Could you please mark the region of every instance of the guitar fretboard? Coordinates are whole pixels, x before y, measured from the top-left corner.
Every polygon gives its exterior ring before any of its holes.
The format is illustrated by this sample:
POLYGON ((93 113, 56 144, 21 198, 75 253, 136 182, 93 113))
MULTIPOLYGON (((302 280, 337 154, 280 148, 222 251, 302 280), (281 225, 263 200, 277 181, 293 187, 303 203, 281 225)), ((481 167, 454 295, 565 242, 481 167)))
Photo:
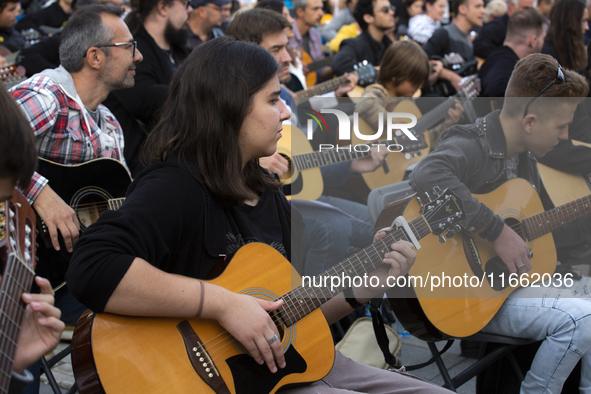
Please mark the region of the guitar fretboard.
MULTIPOLYGON (((331 291, 330 277, 335 276, 340 278, 344 276, 351 277, 361 277, 366 273, 371 272, 383 263, 384 254, 390 250, 390 244, 400 240, 409 240, 405 232, 401 230, 395 230, 382 239, 365 248, 321 274, 313 278, 311 283, 299 286, 282 297, 284 304, 280 309, 281 316, 287 326, 292 325, 344 290, 345 287, 349 287, 348 283, 331 291), (325 277, 330 278, 323 283, 325 277)), ((424 216, 422 216, 408 223, 417 239, 421 239, 432 232, 424 216)))
POLYGON ((1 328, 0 351, 0 393, 8 393, 12 368, 22 321, 24 314, 26 305, 21 299, 21 295, 30 289, 35 274, 34 271, 25 264, 12 253, 8 258, 2 280, 2 284, 0 288, 0 324, 1 328))
POLYGON ((324 94, 335 90, 341 86, 345 85, 348 81, 347 76, 342 76, 321 83, 314 86, 306 90, 302 90, 297 92, 296 93, 298 97, 312 97, 318 95, 324 94))
POLYGON ((321 167, 346 161, 349 161, 358 158, 369 156, 371 152, 357 152, 350 146, 335 150, 337 149, 324 150, 320 152, 313 152, 297 155, 292 158, 298 170, 304 170, 312 168, 321 167))
POLYGON ((542 213, 536 215, 526 219, 522 222, 527 233, 528 239, 533 240, 566 224, 585 216, 591 212, 591 195, 589 195, 542 213))
POLYGON ((122 205, 125 200, 125 198, 115 198, 117 199, 112 199, 108 200, 108 209, 111 210, 118 210, 122 205))

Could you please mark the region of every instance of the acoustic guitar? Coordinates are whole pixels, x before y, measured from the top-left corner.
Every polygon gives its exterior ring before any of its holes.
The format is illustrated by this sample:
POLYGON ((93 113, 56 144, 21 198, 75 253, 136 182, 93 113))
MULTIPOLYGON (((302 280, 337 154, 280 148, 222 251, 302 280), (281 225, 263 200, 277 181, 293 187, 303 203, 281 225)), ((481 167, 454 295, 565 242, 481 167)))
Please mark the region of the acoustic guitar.
MULTIPOLYGON (((37 172, 50 180, 51 187, 75 212, 79 222, 81 232, 97 220, 101 213, 106 210, 116 210, 122 205, 127 189, 131 182, 131 178, 127 169, 117 160, 109 158, 100 158, 80 164, 70 165, 62 165, 39 157, 37 172)), ((40 263, 37 270, 38 274, 48 279, 54 287, 62 283, 68 266, 71 255, 67 250, 60 235, 60 252, 54 249, 45 223, 39 218, 37 223, 40 239, 44 242, 39 242, 38 251, 40 263)))
MULTIPOLYGON (((87 313, 79 322, 74 334, 72 358, 75 377, 81 393, 170 393, 265 394, 274 393, 281 387, 315 381, 323 377, 331 370, 334 360, 334 345, 328 325, 319 307, 343 291, 344 287, 330 288, 331 282, 319 283, 324 276, 363 276, 383 264, 383 256, 393 242, 409 238, 409 234, 397 228, 384 238, 353 255, 316 277, 303 282, 286 259, 272 247, 258 243, 247 244, 238 250, 221 276, 209 282, 236 292, 270 300, 283 299, 283 306, 270 314, 277 326, 286 360, 286 367, 274 374, 270 373, 266 365, 258 365, 238 342, 214 320, 194 318, 125 317, 120 315, 87 313)), ((427 204, 423 215, 408 223, 408 228, 418 240, 433 232, 439 234, 462 218, 462 202, 452 193, 447 190, 434 201, 427 204)))
MULTIPOLYGON (((370 190, 402 181, 409 165, 418 162, 430 151, 431 143, 428 130, 443 122, 448 112, 455 104, 455 99, 472 99, 480 93, 480 81, 476 75, 467 79, 462 90, 422 116, 420 110, 412 100, 404 100, 397 104, 393 111, 410 113, 416 116, 418 120, 416 125, 411 131, 419 138, 423 137, 425 144, 408 149, 404 149, 403 153, 392 153, 386 157, 382 166, 374 171, 360 174, 370 190)), ((360 115, 359 120, 359 131, 365 135, 374 135, 375 131, 360 115)), ((406 141, 411 141, 404 134, 395 139, 402 142, 393 141, 397 143, 404 145, 406 141)), ((353 134, 352 139, 353 145, 366 143, 353 134)), ((401 120, 397 123, 406 123, 407 119, 401 120)))
MULTIPOLYGON (((449 337, 466 337, 478 332, 493 318, 508 296, 522 285, 544 286, 539 282, 551 279, 556 267, 556 250, 551 231, 591 213, 591 195, 545 212, 537 192, 530 183, 521 178, 513 178, 488 194, 473 195, 481 202, 490 208, 523 238, 533 252, 532 269, 523 276, 523 283, 514 275, 512 280, 506 266, 496 254, 491 243, 455 228, 456 235, 448 233, 448 241, 441 245, 437 237, 426 237, 422 242, 422 248, 408 275, 419 278, 417 283, 413 282, 413 291, 402 296, 394 294, 390 301, 397 316, 405 328, 414 335, 425 340, 437 340, 449 337), (445 276, 451 279, 442 286, 431 288, 433 277, 441 278, 445 276), (458 277, 468 277, 460 284, 458 277)), ((414 217, 421 206, 415 201, 410 201, 402 214, 406 217, 414 217)), ((396 213, 390 213, 387 206, 377 220, 376 228, 385 225, 396 213)))
MULTIPOLYGON (((591 193, 591 174, 582 175, 563 172, 542 164, 538 162, 538 168, 540 175, 542 181, 550 199, 555 206, 562 205, 568 202, 585 196, 591 193)), ((591 144, 586 143, 579 141, 571 140, 574 146, 583 146, 591 148, 591 144)))
POLYGON ((0 263, 3 264, 0 292, 1 329, 2 335, 0 339, 0 393, 8 393, 20 330, 25 311, 26 305, 21 298, 22 294, 30 289, 35 275, 35 215, 27 200, 18 190, 14 189, 11 200, 5 201, 0 201, 0 263))

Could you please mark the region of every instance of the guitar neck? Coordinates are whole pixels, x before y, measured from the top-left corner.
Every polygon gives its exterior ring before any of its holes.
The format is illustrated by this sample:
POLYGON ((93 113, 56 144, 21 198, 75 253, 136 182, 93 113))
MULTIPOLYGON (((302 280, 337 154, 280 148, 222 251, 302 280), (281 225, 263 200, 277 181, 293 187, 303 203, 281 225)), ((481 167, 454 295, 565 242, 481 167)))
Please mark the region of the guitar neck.
MULTIPOLYGON (((283 297, 284 303, 280 310, 282 318, 287 326, 291 326, 304 317, 331 299, 348 287, 353 286, 353 278, 361 277, 365 274, 374 270, 383 263, 383 257, 393 243, 400 240, 409 240, 403 230, 395 230, 382 239, 376 242, 353 255, 321 274, 310 279, 310 283, 301 285, 288 293, 283 297), (337 277, 341 279, 341 287, 331 287, 330 277, 337 277), (351 281, 344 280, 351 277, 351 281)), ((421 239, 432 232, 426 219, 422 216, 410 222, 409 226, 417 239, 421 239)))
POLYGON ((526 219, 522 222, 527 233, 528 239, 532 240, 537 238, 575 220, 585 216, 591 212, 591 195, 589 195, 526 219))
POLYGON ((341 86, 345 85, 348 81, 347 76, 340 76, 342 77, 335 78, 328 81, 323 82, 312 87, 306 90, 302 90, 297 92, 296 93, 298 97, 312 97, 318 95, 324 94, 335 90, 341 86))
POLYGON ((309 72, 312 72, 329 65, 333 62, 332 61, 333 56, 329 56, 325 58, 320 60, 309 63, 307 65, 309 72))
POLYGON ((8 258, 5 268, 0 289, 0 313, 2 316, 2 337, 0 341, 0 393, 7 393, 9 387, 16 349, 26 305, 21 300, 22 294, 30 289, 35 274, 34 271, 25 264, 12 253, 8 258))
POLYGON ((435 108, 427 113, 418 120, 416 126, 412 129, 418 134, 422 133, 432 128, 438 124, 444 119, 448 112, 455 104, 455 99, 458 97, 462 97, 466 95, 461 91, 457 95, 450 97, 444 102, 440 104, 435 108))
POLYGON ((108 209, 111 210, 118 210, 122 205, 125 200, 125 198, 116 198, 114 199, 109 199, 108 202, 108 209))

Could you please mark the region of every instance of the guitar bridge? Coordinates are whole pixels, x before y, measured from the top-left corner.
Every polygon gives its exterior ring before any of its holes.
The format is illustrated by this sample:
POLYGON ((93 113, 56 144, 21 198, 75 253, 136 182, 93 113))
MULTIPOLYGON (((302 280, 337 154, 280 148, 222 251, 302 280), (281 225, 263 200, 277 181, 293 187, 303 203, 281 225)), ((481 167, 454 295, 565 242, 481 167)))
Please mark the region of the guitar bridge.
POLYGON ((210 386, 214 390, 216 394, 230 394, 230 391, 224 381, 218 370, 199 337, 193 329, 188 321, 184 320, 176 326, 183 339, 188 356, 193 367, 202 380, 210 386))

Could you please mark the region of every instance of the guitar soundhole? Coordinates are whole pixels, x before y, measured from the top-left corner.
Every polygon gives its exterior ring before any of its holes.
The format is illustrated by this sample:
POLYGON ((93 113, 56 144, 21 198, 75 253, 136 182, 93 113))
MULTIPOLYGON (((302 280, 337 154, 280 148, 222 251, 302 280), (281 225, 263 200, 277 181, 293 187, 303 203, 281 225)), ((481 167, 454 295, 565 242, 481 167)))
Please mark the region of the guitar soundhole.
POLYGON ((507 218, 506 220, 505 218, 505 223, 512 229, 527 243, 527 239, 524 228, 522 224, 518 219, 512 218, 507 218))
POLYGON ((71 205, 76 212, 82 231, 93 223, 97 221, 101 213, 109 209, 108 204, 108 200, 111 198, 103 190, 96 190, 94 191, 86 191, 83 193, 78 194, 74 197, 74 201, 71 205))
POLYGON ((288 161, 288 169, 280 178, 281 182, 285 183, 286 184, 291 183, 292 171, 292 162, 290 157, 286 155, 282 154, 280 155, 288 161))

